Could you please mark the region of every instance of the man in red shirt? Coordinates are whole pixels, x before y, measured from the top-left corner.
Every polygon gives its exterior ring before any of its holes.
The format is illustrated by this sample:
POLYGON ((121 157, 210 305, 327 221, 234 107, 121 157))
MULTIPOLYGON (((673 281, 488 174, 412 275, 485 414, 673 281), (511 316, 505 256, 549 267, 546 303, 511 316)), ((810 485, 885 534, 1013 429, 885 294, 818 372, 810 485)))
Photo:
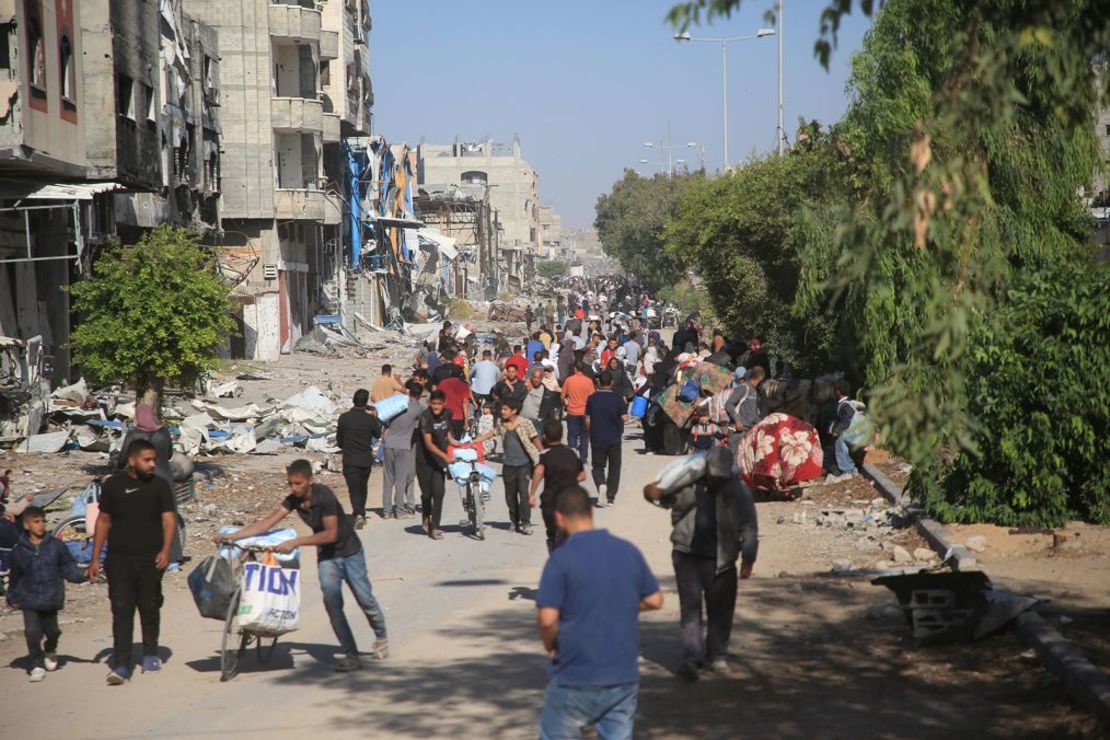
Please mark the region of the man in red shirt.
POLYGON ((511 357, 505 361, 505 368, 514 364, 517 368, 517 377, 524 378, 529 367, 529 363, 522 353, 522 348, 519 344, 513 346, 513 353, 511 357))
POLYGON ((437 390, 443 391, 445 398, 444 407, 451 412, 451 430, 455 440, 463 437, 471 415, 470 404, 472 396, 469 386, 455 374, 437 384, 437 390))

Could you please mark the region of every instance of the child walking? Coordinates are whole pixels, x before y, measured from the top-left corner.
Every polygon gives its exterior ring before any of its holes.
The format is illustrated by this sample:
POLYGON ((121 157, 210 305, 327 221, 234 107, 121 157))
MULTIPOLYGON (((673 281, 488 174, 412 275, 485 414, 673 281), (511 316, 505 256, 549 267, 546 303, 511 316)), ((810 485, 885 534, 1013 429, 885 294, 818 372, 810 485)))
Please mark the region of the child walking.
POLYGON ((61 633, 58 623, 58 613, 64 606, 65 587, 64 580, 79 583, 87 579, 87 571, 79 566, 61 541, 46 534, 45 512, 41 507, 29 506, 24 510, 22 518, 24 532, 12 552, 10 568, 10 589, 6 598, 10 605, 23 611, 25 632, 29 653, 29 679, 33 682, 42 682, 47 672, 58 668, 57 649, 61 633))

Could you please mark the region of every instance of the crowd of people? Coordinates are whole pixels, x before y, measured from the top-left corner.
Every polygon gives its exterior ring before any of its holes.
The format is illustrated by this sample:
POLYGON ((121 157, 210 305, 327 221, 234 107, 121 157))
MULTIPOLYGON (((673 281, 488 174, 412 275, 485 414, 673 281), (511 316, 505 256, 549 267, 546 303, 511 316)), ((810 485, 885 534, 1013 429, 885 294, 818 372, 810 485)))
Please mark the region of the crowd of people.
MULTIPOLYGON (((540 737, 575 737, 589 724, 602 737, 631 737, 638 686, 638 613, 662 606, 663 598, 657 580, 635 546, 595 527, 593 510, 614 504, 620 492, 624 433, 631 401, 693 355, 736 364, 733 347, 718 334, 705 346, 693 320, 677 331, 671 347, 636 314, 652 300, 636 282, 615 277, 572 285, 532 316, 520 341, 497 334, 488 345, 448 322, 421 349, 404 379, 387 364, 369 389, 355 391, 351 409, 340 416, 336 437, 350 502, 349 514, 333 490, 315 480, 310 462, 295 460, 286 470, 289 493, 270 514, 216 541, 233 541, 266 533, 294 512, 312 532, 276 546, 279 552, 315 546, 323 602, 342 653, 334 669, 347 672, 362 667, 354 633, 343 612, 343 583, 347 585, 376 637, 369 655, 382 660, 390 653, 384 613, 374 596, 358 531, 366 526, 369 481, 374 464, 382 464, 382 519, 421 518, 422 530, 433 542, 444 539, 441 523, 448 471, 455 449, 476 445, 498 450, 508 515, 516 533, 533 534, 532 510, 539 508, 549 555, 537 595, 539 629, 550 663, 550 681, 540 722, 540 737), (403 409, 383 421, 377 409, 402 395, 403 409), (583 486, 589 469, 595 494, 583 486)), ((63 580, 80 581, 107 572, 113 619, 113 657, 107 683, 120 686, 131 678, 134 614, 140 614, 143 672, 160 671, 158 650, 162 575, 175 555, 178 521, 170 482, 158 472, 158 440, 147 435, 128 440, 119 471, 104 482, 91 564, 82 570, 59 542, 46 536, 43 512, 32 507, 23 512, 8 601, 24 613, 33 682, 56 667, 63 580)), ((656 481, 644 488, 644 499, 671 512, 673 561, 679 596, 684 657, 677 675, 695 681, 702 671, 730 673, 727 654, 738 580, 749 577, 757 554, 757 530, 752 497, 738 477, 734 457, 723 444, 703 444, 717 433, 702 423, 692 448, 708 452, 699 471, 677 483, 656 481)), ((738 429, 758 417, 757 391, 764 372, 758 344, 748 343, 742 384, 730 396, 738 429)), ((157 420, 143 419, 153 431, 157 420)))

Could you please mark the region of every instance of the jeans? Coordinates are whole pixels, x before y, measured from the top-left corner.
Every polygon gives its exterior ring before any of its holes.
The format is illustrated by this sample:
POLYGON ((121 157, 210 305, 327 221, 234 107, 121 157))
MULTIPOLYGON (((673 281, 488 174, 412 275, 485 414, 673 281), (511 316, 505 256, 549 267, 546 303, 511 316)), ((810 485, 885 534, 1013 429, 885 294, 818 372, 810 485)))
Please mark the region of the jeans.
POLYGON ((421 504, 424 517, 430 518, 430 526, 433 531, 440 528, 445 488, 445 472, 425 462, 416 462, 416 474, 421 492, 421 504))
POLYGON ((377 638, 385 639, 387 635, 384 615, 373 594, 367 571, 364 552, 361 550, 353 555, 343 558, 335 558, 318 562, 318 574, 325 607, 333 630, 345 655, 357 656, 356 642, 343 610, 342 585, 345 581, 366 617, 377 638))
POLYGON ((573 738, 581 738, 583 730, 590 725, 594 726, 597 736, 602 740, 626 740, 633 737, 633 733, 639 687, 639 683, 593 687, 574 687, 560 686, 555 678, 548 683, 540 719, 539 737, 543 740, 559 740, 573 738))
POLYGON ((615 501, 619 486, 622 460, 622 449, 620 445, 612 446, 602 446, 594 445, 593 449, 594 461, 592 467, 593 479, 596 487, 604 483, 607 487, 607 496, 609 504, 615 501))
POLYGON ((727 655, 737 597, 738 575, 735 565, 720 573, 716 573, 716 560, 673 551, 672 555, 680 604, 680 624, 684 660, 694 661, 713 660, 727 655), (705 607, 705 623, 703 624, 703 600, 705 607))
POLYGON ((368 492, 367 487, 372 468, 371 466, 359 466, 345 465, 342 470, 348 490, 353 514, 358 517, 365 517, 368 492))
POLYGON ((836 463, 841 474, 854 474, 858 473, 855 463, 852 459, 848 445, 843 435, 836 438, 834 445, 836 463))
POLYGON ((573 450, 577 450, 581 461, 585 465, 588 461, 589 454, 588 449, 588 439, 585 428, 585 416, 567 416, 567 446, 573 450))
POLYGON ((135 609, 139 612, 142 640, 142 653, 144 657, 156 655, 160 628, 160 609, 163 603, 162 588, 163 572, 157 569, 154 555, 131 556, 123 555, 112 555, 110 551, 105 564, 112 613, 113 647, 113 667, 131 667, 131 657, 135 609))
POLYGON ((415 509, 415 504, 412 497, 412 486, 414 475, 414 466, 412 449, 387 449, 384 455, 382 504, 384 514, 391 511, 400 512, 402 508, 415 509))
POLYGON ((508 509, 511 521, 514 526, 525 526, 530 524, 531 515, 531 509, 528 503, 528 492, 530 487, 532 466, 528 465, 515 466, 509 465, 503 465, 502 475, 508 509))
POLYGON ((61 632, 58 623, 58 610, 44 611, 25 609, 23 615, 25 635, 28 648, 30 668, 44 667, 44 657, 46 653, 56 653, 61 632), (43 643, 45 636, 45 646, 43 643))

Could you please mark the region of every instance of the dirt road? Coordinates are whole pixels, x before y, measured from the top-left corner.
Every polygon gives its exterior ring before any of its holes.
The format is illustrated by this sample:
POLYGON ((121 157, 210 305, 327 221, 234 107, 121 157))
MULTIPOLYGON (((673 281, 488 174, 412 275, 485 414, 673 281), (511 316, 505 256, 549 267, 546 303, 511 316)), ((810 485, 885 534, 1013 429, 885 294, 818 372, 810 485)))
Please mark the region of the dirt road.
MULTIPOLYGON (((0 675, 0 694, 6 707, 5 734, 46 738, 204 737, 298 738, 318 732, 334 737, 532 737, 546 679, 534 622, 534 592, 546 554, 540 527, 531 538, 510 532, 500 488, 496 487, 489 517, 496 526, 484 543, 471 540, 450 525, 442 543, 421 536, 417 523, 373 520, 362 534, 376 594, 386 610, 393 655, 355 675, 337 675, 330 670, 336 645, 320 599, 311 552, 306 556, 303 628, 281 640, 270 665, 259 667, 252 654, 233 683, 220 684, 217 652, 222 624, 199 618, 176 573, 163 610, 163 671, 115 689, 104 685, 109 641, 106 594, 91 622, 63 625, 62 668, 39 684, 28 683, 19 662, 23 646, 18 633, 0 643, 0 660, 13 666, 0 675)), ((874 495, 854 489, 810 489, 817 501, 760 503, 761 553, 754 578, 742 585, 733 646, 739 677, 682 684, 671 673, 679 658, 677 602, 669 560, 669 516, 643 502, 638 491, 667 459, 642 454, 633 428, 625 445, 624 479, 616 506, 597 513, 597 523, 641 546, 664 586, 666 606, 643 619, 639 737, 904 737, 1097 735, 1093 721, 1067 704, 1062 691, 1007 633, 969 647, 919 648, 910 637, 890 595, 858 575, 832 575, 830 562, 861 557, 859 533, 797 525, 796 512, 821 508, 823 499, 874 495)), ((370 630, 348 602, 348 613, 362 647, 369 645, 370 630)), ((445 524, 462 518, 457 493, 449 483, 445 524)), ((919 543, 905 533, 891 535, 911 550, 919 543)), ((375 469, 371 500, 380 492, 380 473, 375 469)), ((338 475, 326 480, 343 492, 338 475)))

